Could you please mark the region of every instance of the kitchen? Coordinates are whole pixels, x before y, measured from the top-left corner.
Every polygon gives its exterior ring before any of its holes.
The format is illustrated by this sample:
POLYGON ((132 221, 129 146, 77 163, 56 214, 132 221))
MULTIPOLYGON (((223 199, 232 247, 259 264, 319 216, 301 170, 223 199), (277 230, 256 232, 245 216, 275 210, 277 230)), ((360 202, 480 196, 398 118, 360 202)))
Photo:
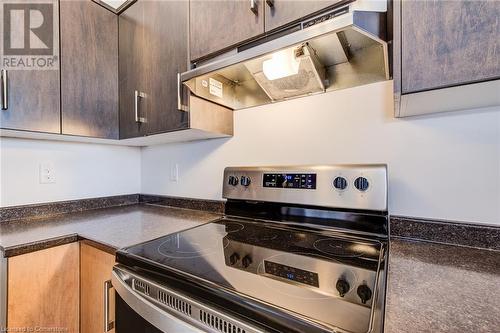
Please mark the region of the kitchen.
POLYGON ((1 0, 2 57, 0 139, 0 327, 5 331, 137 332, 497 332, 500 325, 500 65, 498 54, 500 1, 289 1, 285 0, 219 1, 1 0), (38 67, 15 68, 14 64, 26 64, 36 56, 38 67))

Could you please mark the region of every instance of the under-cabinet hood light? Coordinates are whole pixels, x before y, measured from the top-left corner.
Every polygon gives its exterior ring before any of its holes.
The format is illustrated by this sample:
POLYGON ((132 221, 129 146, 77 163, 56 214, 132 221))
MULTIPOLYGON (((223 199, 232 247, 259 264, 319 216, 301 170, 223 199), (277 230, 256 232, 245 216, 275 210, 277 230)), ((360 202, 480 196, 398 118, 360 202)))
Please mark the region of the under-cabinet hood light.
POLYGON ((265 76, 269 80, 274 80, 298 74, 300 61, 297 60, 295 56, 295 51, 292 47, 288 49, 279 51, 274 53, 270 59, 263 61, 262 66, 262 70, 265 76))

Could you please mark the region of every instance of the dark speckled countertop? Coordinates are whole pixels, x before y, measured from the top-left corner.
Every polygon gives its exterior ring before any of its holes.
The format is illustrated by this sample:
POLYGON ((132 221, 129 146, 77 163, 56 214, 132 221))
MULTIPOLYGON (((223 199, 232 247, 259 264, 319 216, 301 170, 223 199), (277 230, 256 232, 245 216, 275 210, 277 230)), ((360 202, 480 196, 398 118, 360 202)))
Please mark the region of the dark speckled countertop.
MULTIPOLYGON (((500 251, 485 250, 426 242, 392 239, 390 245, 385 333, 446 332, 477 332, 500 333, 500 251)), ((5 250, 5 256, 12 256, 78 240, 82 238, 90 240, 111 249, 119 249, 221 218, 220 214, 194 210, 145 204, 135 204, 126 206, 71 213, 40 219, 31 219, 0 223, 0 246, 5 250)))
POLYGON ((136 204, 127 206, 107 208, 59 215, 47 218, 22 220, 0 223, 0 247, 5 251, 4 256, 12 256, 37 250, 56 245, 68 243, 81 238, 92 240, 112 249, 118 249, 156 238, 218 219, 221 215, 208 212, 178 208, 144 204, 136 204))
POLYGON ((390 250, 385 333, 421 332, 475 332, 500 333, 500 252, 433 243, 392 240, 390 250))

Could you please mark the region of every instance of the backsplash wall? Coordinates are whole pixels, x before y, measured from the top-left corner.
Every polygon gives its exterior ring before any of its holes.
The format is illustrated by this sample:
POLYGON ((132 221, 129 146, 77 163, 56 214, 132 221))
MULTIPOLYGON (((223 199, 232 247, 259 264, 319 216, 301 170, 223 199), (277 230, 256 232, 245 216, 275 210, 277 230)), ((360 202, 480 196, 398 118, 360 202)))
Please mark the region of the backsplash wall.
POLYGON ((141 156, 140 148, 95 144, 62 142, 7 138, 0 138, 0 181, 1 185, 0 200, 0 207, 77 199, 140 193, 140 160, 141 156), (55 183, 47 184, 41 184, 39 178, 39 171, 40 163, 52 162, 55 174, 55 183))
POLYGON ((235 134, 233 138, 147 147, 141 150, 142 193, 210 199, 221 199, 223 170, 225 166, 250 165, 360 163, 387 163, 389 170, 389 210, 391 214, 436 219, 443 219, 500 225, 500 109, 474 110, 403 119, 393 119, 392 81, 359 87, 235 112, 235 134), (178 182, 171 180, 171 167, 178 163, 179 177, 178 182))

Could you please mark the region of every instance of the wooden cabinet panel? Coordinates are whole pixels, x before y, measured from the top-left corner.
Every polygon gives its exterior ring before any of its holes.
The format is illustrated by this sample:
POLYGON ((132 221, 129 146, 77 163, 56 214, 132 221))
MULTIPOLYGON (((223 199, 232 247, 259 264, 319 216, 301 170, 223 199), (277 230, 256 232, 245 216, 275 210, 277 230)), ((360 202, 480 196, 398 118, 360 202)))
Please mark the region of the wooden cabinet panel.
MULTIPOLYGON (((94 247, 82 241, 80 249, 81 299, 81 320, 80 333, 90 333, 103 332, 104 318, 104 285, 105 281, 110 280, 113 266, 115 262, 115 256, 94 247)), ((114 321, 114 292, 110 292, 110 321, 114 321)), ((114 332, 114 329, 108 332, 114 332)))
POLYGON ((496 1, 428 1, 408 0, 401 2, 401 38, 402 42, 401 51, 401 76, 403 93, 408 93, 486 80, 500 77, 500 28, 498 20, 500 16, 500 4, 496 1))
MULTIPOLYGON (((53 133, 60 133, 60 84, 59 63, 56 59, 55 64, 55 69, 40 70, 36 69, 20 70, 8 70, 8 110, 0 110, 0 128, 53 133)), ((58 56, 59 36, 58 32, 59 24, 58 10, 55 8, 53 20, 52 42, 57 58, 58 56)), ((4 0, 0 0, 0 6, 6 5, 10 2, 4 0)), ((59 1, 53 0, 53 5, 57 6, 59 1)))
POLYGON ((145 2, 147 17, 145 24, 147 33, 146 37, 148 46, 146 78, 149 88, 146 92, 149 99, 147 118, 148 134, 159 133, 188 128, 188 113, 177 109, 177 73, 182 73, 188 69, 188 19, 189 1, 152 1, 145 2))
POLYGON ((115 139, 119 138, 118 109, 118 17, 104 8, 89 0, 79 0, 77 1, 61 1, 60 7, 61 19, 61 73, 62 133, 66 134, 115 139))
POLYGON ((54 329, 63 328, 65 332, 72 333, 79 332, 79 243, 74 243, 8 258, 8 310, 7 324, 10 331, 19 328, 26 328, 45 327, 54 329))
POLYGON ((190 0, 190 56, 191 60, 195 60, 257 36, 264 33, 264 0, 255 0, 257 8, 255 14, 251 9, 251 0, 239 1, 215 0, 190 0))
POLYGON ((272 7, 266 3, 265 10, 265 30, 266 32, 277 28, 286 24, 300 19, 308 15, 343 1, 341 0, 317 0, 313 1, 309 0, 274 0, 272 7))
POLYGON ((120 128, 120 138, 128 138, 188 128, 188 113, 177 110, 177 74, 186 71, 188 67, 188 47, 187 43, 188 15, 189 1, 149 1, 139 0, 119 16, 119 35, 120 128), (138 108, 138 116, 146 119, 142 124, 135 121, 135 90, 145 94, 139 99, 138 108))
MULTIPOLYGON (((122 139, 143 136, 147 134, 147 123, 141 123, 136 121, 135 112, 135 97, 134 93, 136 90, 144 93, 150 90, 150 85, 146 78, 147 65, 148 43, 146 36, 145 23, 147 19, 145 8, 146 1, 137 1, 119 16, 119 103, 120 137, 122 139)), ((146 118, 149 99, 147 94, 145 98, 141 98, 138 104, 138 116, 146 118)))

